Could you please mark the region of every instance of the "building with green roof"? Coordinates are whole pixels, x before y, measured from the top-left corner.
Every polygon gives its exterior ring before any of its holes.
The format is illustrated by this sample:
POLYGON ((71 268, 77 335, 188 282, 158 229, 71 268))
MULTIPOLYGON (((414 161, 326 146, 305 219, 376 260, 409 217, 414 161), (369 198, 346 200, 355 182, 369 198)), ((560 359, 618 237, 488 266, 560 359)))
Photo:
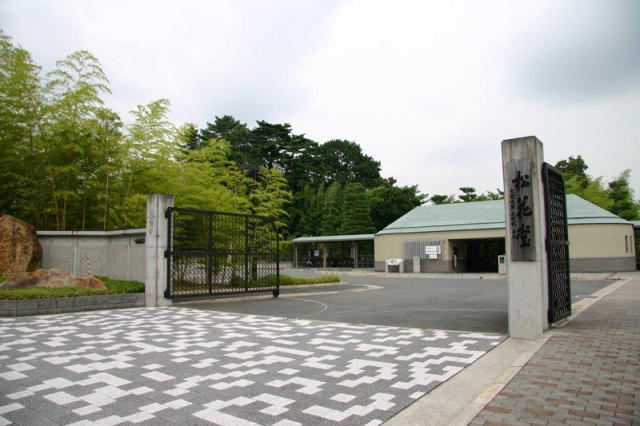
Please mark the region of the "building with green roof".
MULTIPOLYGON (((420 272, 498 272, 498 255, 505 255, 505 201, 493 201, 419 206, 397 220, 376 234, 374 240, 376 270, 385 271, 385 260, 392 258, 404 259, 404 272, 413 272, 413 259, 419 258, 420 272)), ((623 219, 575 195, 569 194, 567 198, 567 211, 570 246, 570 267, 572 272, 612 272, 636 270, 635 253, 634 224, 623 219)))

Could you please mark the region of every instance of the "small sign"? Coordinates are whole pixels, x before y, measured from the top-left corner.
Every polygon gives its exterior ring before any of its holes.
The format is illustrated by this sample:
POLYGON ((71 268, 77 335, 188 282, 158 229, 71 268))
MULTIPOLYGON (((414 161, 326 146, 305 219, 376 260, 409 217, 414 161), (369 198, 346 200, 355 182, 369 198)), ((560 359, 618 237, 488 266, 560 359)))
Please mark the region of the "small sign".
POLYGON ((314 253, 314 257, 318 257, 320 256, 320 252, 319 250, 315 250, 314 253))
POLYGON ((424 254, 431 255, 436 255, 436 256, 441 254, 441 246, 426 246, 426 253, 424 254))
POLYGON ((438 255, 436 254, 430 254, 429 257, 429 259, 437 259, 438 255))

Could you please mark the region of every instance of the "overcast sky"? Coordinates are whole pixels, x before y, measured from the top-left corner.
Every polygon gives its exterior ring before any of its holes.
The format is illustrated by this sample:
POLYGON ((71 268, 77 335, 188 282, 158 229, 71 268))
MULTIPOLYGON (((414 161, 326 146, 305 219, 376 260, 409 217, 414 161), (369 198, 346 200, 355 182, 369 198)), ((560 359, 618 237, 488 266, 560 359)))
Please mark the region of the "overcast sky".
POLYGON ((356 141, 366 153, 382 163, 382 176, 397 178, 399 185, 418 185, 423 194, 460 194, 459 187, 474 186, 479 194, 502 186, 500 143, 505 139, 534 135, 543 141, 546 161, 553 164, 572 155, 583 155, 590 175, 610 181, 626 169, 632 169, 632 186, 640 198, 640 0, 427 1, 423 0, 289 0, 168 1, 164 0, 0 0, 0 27, 46 71, 73 51, 88 50, 100 60, 114 94, 106 96, 106 104, 120 113, 125 122, 130 121, 128 111, 157 99, 168 98, 172 105, 170 119, 177 125, 190 121, 201 127, 223 115, 231 115, 254 128, 256 120, 292 124, 293 130, 321 143, 335 138, 356 141))

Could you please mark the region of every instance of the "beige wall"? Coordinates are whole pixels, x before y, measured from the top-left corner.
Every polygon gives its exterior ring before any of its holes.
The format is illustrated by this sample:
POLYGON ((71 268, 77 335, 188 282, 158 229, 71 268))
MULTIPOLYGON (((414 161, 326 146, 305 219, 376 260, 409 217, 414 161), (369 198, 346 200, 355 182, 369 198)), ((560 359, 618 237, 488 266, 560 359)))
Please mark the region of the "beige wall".
POLYGON ((379 262, 391 258, 402 258, 404 250, 403 243, 407 241, 436 240, 443 240, 442 260, 447 261, 452 259, 452 247, 460 244, 460 241, 449 241, 453 240, 483 239, 498 238, 505 238, 505 229, 490 229, 488 230, 477 230, 461 231, 441 232, 419 233, 388 234, 376 236, 374 240, 375 261, 379 262))
MULTIPOLYGON (((635 257, 635 248, 633 242, 633 227, 629 224, 589 224, 587 225, 569 225, 570 257, 576 259, 635 257), (625 246, 625 237, 627 235, 628 251, 625 246)), ((403 258, 403 242, 408 241, 433 240, 443 240, 443 256, 442 260, 447 261, 451 259, 454 246, 463 244, 461 240, 478 239, 505 238, 505 228, 499 229, 420 233, 387 234, 376 236, 374 241, 375 247, 375 260, 379 262, 391 258, 403 258)), ((464 254, 462 248, 459 253, 464 254)))
POLYGON ((621 224, 593 224, 589 225, 569 225, 569 239, 571 244, 569 248, 571 258, 596 258, 619 257, 635 257, 635 248, 631 249, 632 244, 628 244, 629 247, 625 248, 625 235, 627 238, 627 243, 633 234, 633 229, 631 225, 621 224))

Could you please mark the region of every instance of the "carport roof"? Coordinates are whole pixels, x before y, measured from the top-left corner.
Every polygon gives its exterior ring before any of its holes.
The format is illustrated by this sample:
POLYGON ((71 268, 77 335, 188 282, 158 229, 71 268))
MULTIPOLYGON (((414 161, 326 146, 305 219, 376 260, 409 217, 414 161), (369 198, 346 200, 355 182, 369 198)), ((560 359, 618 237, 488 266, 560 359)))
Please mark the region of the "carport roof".
MULTIPOLYGON (((504 200, 434 205, 425 205, 417 207, 382 230, 377 235, 404 233, 450 231, 489 229, 505 229, 505 223, 504 200)), ((567 194, 567 212, 569 225, 582 224, 629 224, 631 223, 573 194, 567 194)))
POLYGON ((330 243, 343 242, 366 241, 374 241, 374 234, 359 234, 357 235, 351 235, 329 236, 302 237, 297 238, 293 240, 293 243, 330 243))

